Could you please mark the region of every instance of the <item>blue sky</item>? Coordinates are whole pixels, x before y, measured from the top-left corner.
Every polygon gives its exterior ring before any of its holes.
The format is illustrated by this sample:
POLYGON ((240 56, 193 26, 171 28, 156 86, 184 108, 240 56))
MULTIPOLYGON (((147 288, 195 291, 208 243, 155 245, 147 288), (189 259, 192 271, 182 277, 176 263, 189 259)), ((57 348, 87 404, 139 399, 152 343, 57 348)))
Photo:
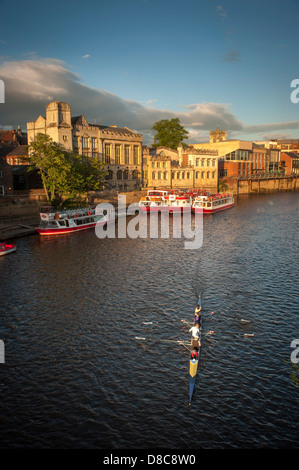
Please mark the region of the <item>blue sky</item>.
POLYGON ((71 106, 73 115, 83 113, 90 122, 95 120, 105 124, 125 125, 144 134, 145 143, 150 143, 152 136, 151 126, 159 119, 177 117, 190 132, 189 143, 206 141, 209 129, 218 127, 227 129, 231 138, 262 140, 268 137, 299 137, 299 105, 291 102, 291 81, 299 76, 298 18, 299 0, 220 1, 208 0, 156 0, 72 1, 60 2, 53 0, 47 4, 29 0, 25 3, 2 1, 2 11, 10 12, 0 30, 0 76, 6 86, 5 103, 0 105, 0 127, 23 125, 44 113, 46 104, 53 99, 67 101, 71 106))

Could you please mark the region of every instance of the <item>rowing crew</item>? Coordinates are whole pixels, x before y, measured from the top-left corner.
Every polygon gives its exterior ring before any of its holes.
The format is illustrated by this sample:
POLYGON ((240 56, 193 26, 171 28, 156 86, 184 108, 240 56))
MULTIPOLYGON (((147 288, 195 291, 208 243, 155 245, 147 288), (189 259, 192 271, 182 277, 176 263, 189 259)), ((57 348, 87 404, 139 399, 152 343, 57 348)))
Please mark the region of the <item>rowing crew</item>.
POLYGON ((200 338, 201 313, 200 315, 201 307, 197 305, 194 316, 194 324, 190 329, 189 331, 192 335, 192 343, 191 359, 198 359, 199 353, 199 349, 201 345, 200 338))

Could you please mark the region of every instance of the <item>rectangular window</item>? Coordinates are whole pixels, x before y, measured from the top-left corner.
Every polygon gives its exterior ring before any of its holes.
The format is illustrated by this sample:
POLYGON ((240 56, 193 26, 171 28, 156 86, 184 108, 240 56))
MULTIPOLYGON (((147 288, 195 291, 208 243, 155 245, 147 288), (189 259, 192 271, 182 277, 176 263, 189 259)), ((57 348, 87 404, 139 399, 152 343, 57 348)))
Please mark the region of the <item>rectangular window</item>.
POLYGON ((97 148, 97 144, 96 139, 97 141, 96 137, 92 137, 92 149, 96 149, 97 148))
POLYGON ((134 165, 138 165, 139 163, 139 148, 138 146, 134 146, 133 150, 134 154, 133 152, 134 158, 134 165))
POLYGON ((116 146, 115 144, 115 164, 119 165, 121 162, 121 147, 118 143, 116 146))
POLYGON ((82 140, 82 145, 83 149, 87 149, 88 147, 88 137, 83 137, 82 140))
POLYGON ((110 164, 111 152, 111 145, 109 144, 105 144, 105 163, 110 164))
POLYGON ((125 145, 125 164, 128 165, 130 164, 130 147, 129 145, 125 145))

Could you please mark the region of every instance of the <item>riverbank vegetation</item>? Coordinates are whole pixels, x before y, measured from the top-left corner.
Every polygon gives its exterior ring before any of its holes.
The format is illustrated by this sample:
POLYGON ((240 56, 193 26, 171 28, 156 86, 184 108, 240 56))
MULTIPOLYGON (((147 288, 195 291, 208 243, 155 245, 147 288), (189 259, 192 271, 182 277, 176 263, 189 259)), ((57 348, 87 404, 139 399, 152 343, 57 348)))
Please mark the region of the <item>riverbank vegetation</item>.
POLYGON ((82 202, 86 197, 89 191, 102 190, 106 172, 104 168, 105 164, 97 158, 80 155, 66 149, 52 140, 50 136, 40 133, 38 133, 35 139, 29 146, 29 155, 30 171, 34 168, 39 170, 46 196, 49 204, 59 208, 71 201, 75 201, 82 202))

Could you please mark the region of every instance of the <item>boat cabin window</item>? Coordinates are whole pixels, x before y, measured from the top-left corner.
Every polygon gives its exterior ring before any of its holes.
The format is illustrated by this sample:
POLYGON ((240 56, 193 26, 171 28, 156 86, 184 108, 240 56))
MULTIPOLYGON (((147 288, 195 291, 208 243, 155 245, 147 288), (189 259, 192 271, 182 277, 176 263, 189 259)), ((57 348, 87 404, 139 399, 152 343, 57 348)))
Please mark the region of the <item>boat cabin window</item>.
POLYGON ((60 226, 65 226, 65 220, 58 220, 59 227, 60 226))
POLYGON ((51 221, 45 222, 45 226, 49 228, 56 228, 58 227, 57 222, 58 221, 55 220, 51 221))

